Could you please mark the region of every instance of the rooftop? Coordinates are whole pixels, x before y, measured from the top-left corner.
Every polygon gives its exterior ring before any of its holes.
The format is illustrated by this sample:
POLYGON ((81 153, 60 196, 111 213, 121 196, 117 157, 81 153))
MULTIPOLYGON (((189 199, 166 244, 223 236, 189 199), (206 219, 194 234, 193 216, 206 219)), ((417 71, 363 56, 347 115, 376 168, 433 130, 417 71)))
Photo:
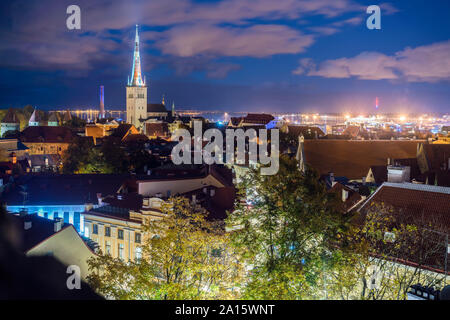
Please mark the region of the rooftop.
POLYGON ((25 143, 28 142, 35 143, 39 142, 54 143, 70 143, 74 140, 75 135, 70 128, 58 126, 30 126, 23 130, 20 134, 20 140, 25 143))
POLYGON ((304 145, 305 158, 306 162, 322 174, 326 174, 331 171, 337 176, 344 176, 350 179, 361 179, 366 176, 371 166, 382 165, 386 164, 388 158, 395 159, 412 158, 416 157, 417 141, 368 140, 363 141, 351 140, 343 140, 313 139, 311 140, 305 140, 304 145))
POLYGON ((26 199, 26 205, 83 205, 87 203, 97 203, 97 194, 100 193, 104 196, 117 193, 124 182, 131 175, 113 174, 78 174, 68 175, 64 174, 60 175, 54 174, 29 174, 19 178, 8 192, 1 195, 0 199, 10 206, 17 205, 23 205, 24 201, 24 196, 23 192, 27 192, 26 199))
MULTIPOLYGON (((22 235, 22 239, 21 248, 23 252, 27 252, 34 247, 52 236, 56 233, 54 227, 55 221, 44 218, 39 216, 35 214, 28 214, 24 216, 13 215, 13 219, 15 220, 15 223, 19 225, 20 230, 23 230, 22 235), (25 230, 24 225, 25 221, 31 222, 31 228, 25 230)), ((71 226, 71 225, 63 222, 60 231, 71 226)))

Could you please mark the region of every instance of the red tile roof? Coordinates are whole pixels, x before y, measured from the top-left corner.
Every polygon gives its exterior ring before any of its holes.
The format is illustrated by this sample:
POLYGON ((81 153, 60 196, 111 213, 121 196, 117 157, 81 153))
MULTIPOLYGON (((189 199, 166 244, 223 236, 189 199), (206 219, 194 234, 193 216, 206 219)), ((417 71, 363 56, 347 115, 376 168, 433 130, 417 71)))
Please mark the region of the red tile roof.
POLYGON ((336 176, 344 176, 350 179, 361 179, 366 176, 371 166, 387 164, 387 158, 395 159, 412 158, 416 157, 417 141, 368 140, 363 141, 351 140, 343 140, 313 139, 311 140, 305 140, 304 145, 305 156, 306 162, 314 168, 318 170, 320 174, 326 174, 329 172, 334 172, 336 176))
POLYGON ((394 211, 401 214, 411 222, 415 220, 428 221, 434 224, 438 223, 440 227, 445 228, 446 232, 450 233, 450 188, 409 183, 384 183, 364 204, 359 211, 363 213, 367 212, 372 203, 382 203, 394 209, 394 211))
POLYGON ((75 135, 70 129, 66 127, 54 126, 32 126, 28 127, 20 133, 20 140, 23 142, 36 142, 59 143, 71 143, 75 136, 75 135))
POLYGON ((356 191, 355 191, 348 187, 338 182, 337 181, 334 185, 328 192, 332 192, 336 193, 338 197, 342 202, 342 207, 346 212, 353 208, 355 205, 363 199, 361 195, 356 191), (343 190, 347 191, 348 195, 346 201, 342 201, 343 199, 343 190))
POLYGON ((167 123, 163 122, 156 122, 154 123, 147 123, 145 124, 146 128, 146 133, 148 136, 165 137, 169 136, 170 134, 167 123))
POLYGON ((291 125, 289 126, 288 127, 288 133, 292 135, 298 136, 301 134, 304 136, 309 136, 313 135, 314 136, 316 132, 318 137, 324 136, 325 134, 320 128, 311 126, 297 126, 291 125))
POLYGON ((272 115, 268 114, 255 114, 249 113, 244 119, 244 123, 258 124, 262 124, 265 125, 271 121, 275 119, 272 115))
POLYGON ((2 123, 12 123, 19 124, 20 122, 20 121, 17 116, 14 110, 15 109, 9 108, 6 115, 5 116, 2 121, 2 123))

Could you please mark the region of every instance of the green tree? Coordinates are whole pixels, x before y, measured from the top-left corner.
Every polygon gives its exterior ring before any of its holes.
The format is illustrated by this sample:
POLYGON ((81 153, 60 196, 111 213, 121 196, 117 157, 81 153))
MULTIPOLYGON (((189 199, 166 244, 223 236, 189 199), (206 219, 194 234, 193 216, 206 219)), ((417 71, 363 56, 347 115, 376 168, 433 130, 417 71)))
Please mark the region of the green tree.
POLYGON ((77 172, 82 164, 85 164, 89 162, 90 152, 94 146, 91 140, 79 138, 75 138, 63 155, 63 173, 69 174, 77 172))
POLYGON ((124 173, 128 171, 128 157, 120 144, 113 139, 108 139, 100 146, 94 146, 90 139, 76 138, 63 155, 63 173, 124 173))
POLYGON ((138 173, 146 173, 146 170, 154 168, 159 166, 160 164, 157 157, 151 154, 146 150, 145 146, 145 142, 141 141, 135 141, 127 143, 126 150, 129 160, 129 170, 138 173))
POLYGON ((239 186, 239 198, 236 204, 236 209, 229 217, 227 221, 228 228, 233 229, 232 236, 233 244, 243 256, 245 263, 252 268, 248 276, 248 280, 243 289, 244 297, 254 299, 300 299, 317 298, 320 293, 317 289, 321 272, 326 266, 326 261, 331 260, 336 250, 333 245, 338 235, 346 230, 345 216, 337 208, 335 195, 326 192, 325 186, 318 181, 318 174, 309 168, 305 173, 299 171, 295 160, 282 156, 280 160, 280 170, 276 175, 264 176, 252 169, 239 186))
POLYGON ((406 295, 410 286, 417 283, 432 285, 445 286, 445 276, 437 272, 430 272, 426 270, 430 263, 434 263, 433 267, 445 271, 445 234, 440 232, 437 223, 427 217, 427 222, 415 219, 404 212, 400 213, 383 204, 375 204, 362 216, 355 216, 354 226, 346 235, 341 244, 341 256, 327 272, 327 289, 330 298, 337 299, 402 300, 406 299, 406 295))
POLYGON ((80 129, 85 127, 87 122, 85 120, 78 117, 72 116, 72 119, 64 123, 63 122, 63 126, 68 127, 72 129, 80 129))
POLYGON ((237 283, 241 282, 242 266, 234 253, 229 246, 229 237, 218 224, 206 220, 205 211, 192 204, 185 198, 172 198, 161 206, 162 218, 144 221, 144 228, 143 257, 136 262, 128 263, 103 255, 89 261, 91 272, 87 280, 94 289, 109 298, 118 299, 229 299, 238 297, 237 283))

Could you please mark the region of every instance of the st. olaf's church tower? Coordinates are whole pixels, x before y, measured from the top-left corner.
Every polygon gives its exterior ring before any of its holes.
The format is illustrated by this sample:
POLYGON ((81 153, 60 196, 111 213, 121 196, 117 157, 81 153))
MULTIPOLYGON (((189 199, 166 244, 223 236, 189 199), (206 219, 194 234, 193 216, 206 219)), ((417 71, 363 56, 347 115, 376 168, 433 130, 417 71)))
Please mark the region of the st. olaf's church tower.
POLYGON ((136 25, 136 32, 134 54, 132 71, 131 75, 131 79, 128 79, 128 83, 126 89, 127 98, 126 103, 127 123, 132 124, 138 129, 141 129, 142 124, 141 119, 143 120, 147 118, 147 87, 145 81, 142 77, 141 68, 139 46, 139 42, 138 25, 136 25))

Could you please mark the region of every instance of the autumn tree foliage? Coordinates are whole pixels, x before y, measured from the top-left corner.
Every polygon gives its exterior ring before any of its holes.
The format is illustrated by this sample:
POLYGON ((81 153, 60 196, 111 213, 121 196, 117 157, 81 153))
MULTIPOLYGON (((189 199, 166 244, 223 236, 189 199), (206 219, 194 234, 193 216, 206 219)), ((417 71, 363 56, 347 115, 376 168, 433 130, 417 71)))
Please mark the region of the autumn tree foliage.
POLYGON ((161 206, 161 211, 164 216, 160 219, 146 219, 144 223, 145 234, 143 244, 143 258, 137 261, 127 263, 103 254, 89 262, 91 273, 88 279, 89 283, 100 293, 109 298, 116 299, 161 299, 165 300, 190 299, 231 299, 240 297, 237 285, 241 280, 242 270, 242 265, 229 245, 229 235, 225 233, 221 225, 214 222, 207 221, 205 211, 185 198, 174 197, 161 206))

